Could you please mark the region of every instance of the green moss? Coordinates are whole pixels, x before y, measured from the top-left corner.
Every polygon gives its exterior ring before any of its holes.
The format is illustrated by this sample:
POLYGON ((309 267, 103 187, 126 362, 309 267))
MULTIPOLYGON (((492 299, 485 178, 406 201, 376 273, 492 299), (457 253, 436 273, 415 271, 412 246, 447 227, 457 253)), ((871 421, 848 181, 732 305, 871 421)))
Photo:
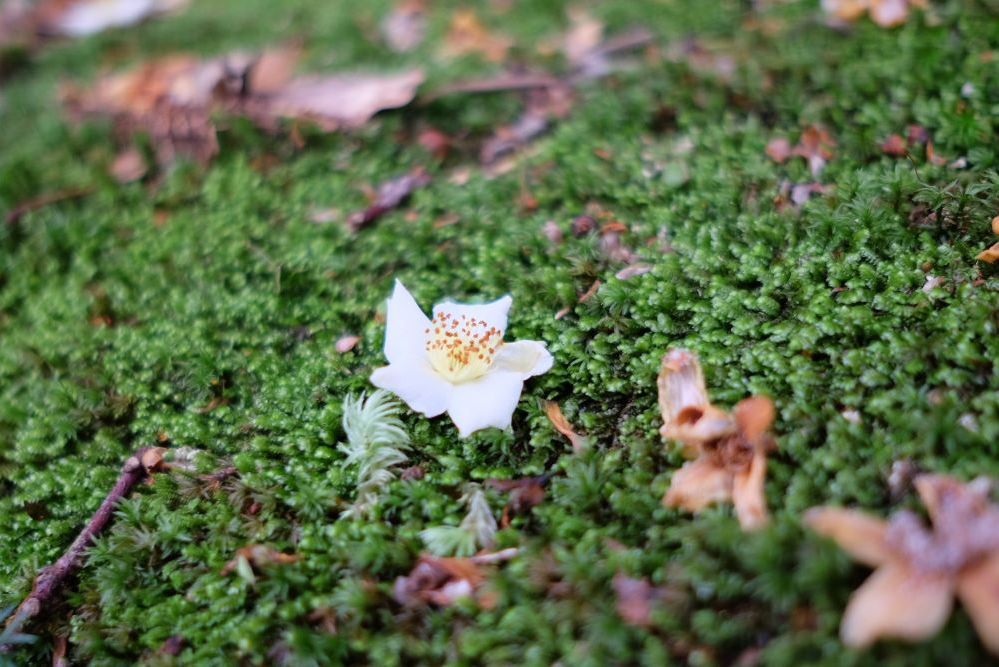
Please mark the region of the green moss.
MULTIPOLYGON (((434 53, 457 3, 434 3, 427 42, 411 55, 395 55, 366 38, 390 3, 302 3, 263 3, 195 3, 186 13, 131 29, 48 47, 5 82, 0 110, 0 209, 62 186, 96 187, 91 196, 46 207, 0 228, 0 574, 0 602, 21 598, 37 568, 59 556, 109 489, 126 454, 158 439, 208 452, 205 469, 232 461, 242 476, 217 491, 184 477, 161 475, 122 504, 112 529, 100 538, 62 606, 35 629, 44 639, 16 657, 42 665, 55 632, 69 635, 74 658, 96 664, 410 662, 728 664, 748 648, 761 647, 767 664, 977 664, 986 658, 965 614, 957 610, 939 637, 919 646, 882 643, 864 655, 845 650, 836 637, 840 611, 866 571, 799 526, 800 513, 816 503, 855 504, 884 515, 893 509, 885 481, 893 460, 964 477, 999 473, 998 275, 972 258, 994 240, 987 223, 999 210, 996 106, 999 72, 985 55, 998 42, 999 29, 984 5, 949 2, 893 31, 862 21, 843 33, 821 25, 811 2, 761 10, 782 27, 774 35, 746 25, 755 16, 746 3, 610 3, 592 8, 613 30, 644 23, 663 45, 694 35, 737 64, 730 80, 675 59, 642 58, 633 68, 582 86, 574 113, 555 127, 512 172, 490 179, 474 168, 466 185, 451 183, 448 171, 474 161, 474 141, 519 113, 515 95, 456 95, 383 116, 356 134, 307 137, 301 151, 234 121, 222 135, 222 155, 205 171, 180 164, 152 192, 143 185, 116 186, 105 173, 114 152, 106 125, 68 129, 52 102, 57 82, 178 49, 212 52, 304 35, 309 68, 426 66, 430 85, 493 71, 474 57, 450 63, 434 53), (370 390, 366 377, 382 360, 383 327, 376 318, 395 278, 403 279, 419 302, 514 295, 510 337, 547 340, 557 365, 527 385, 510 433, 487 431, 461 442, 448 420, 403 416, 424 479, 388 483, 370 521, 336 520, 356 491, 338 445, 343 396, 370 390), (699 352, 712 394, 723 405, 760 391, 776 399, 779 441, 765 489, 775 522, 759 535, 743 536, 727 506, 694 517, 659 505, 680 454, 659 441, 655 381, 660 355, 673 344, 699 352), (499 545, 526 544, 527 553, 496 572, 497 606, 404 612, 390 599, 393 579, 411 570, 427 527, 459 524, 464 482, 538 474, 555 470, 543 503, 496 536, 499 545), (822 123, 838 142, 820 181, 834 187, 796 212, 774 204, 782 182, 810 181, 803 159, 777 166, 763 152, 770 138, 797 135, 809 123, 822 123), (380 182, 415 164, 428 164, 437 178, 407 205, 358 234, 307 219, 311 209, 364 207, 362 185, 380 182), (653 271, 622 282, 594 236, 573 237, 569 222, 594 202, 629 227, 623 239, 653 271), (649 629, 630 627, 616 616, 610 580, 620 571, 679 591, 656 609, 649 629), (910 123, 926 127, 939 154, 965 167, 888 158, 876 144, 910 123), (262 568, 253 582, 220 572, 240 546, 259 542, 303 557, 294 564, 262 568), (468 145, 436 163, 411 138, 423 125, 468 132, 468 145), (540 398, 555 400, 595 448, 576 458, 542 413, 540 398), (363 337, 356 350, 338 356, 332 343, 345 332, 363 337), (339 632, 328 636, 310 614, 332 609, 339 632), (559 225, 567 240, 554 248, 540 231, 547 219, 559 225), (175 633, 186 640, 176 659, 155 653, 175 633), (254 158, 270 153, 281 161, 265 174, 253 169, 254 158), (523 187, 539 201, 526 213, 516 202, 523 187), (597 278, 604 284, 586 304, 575 301, 597 278), (924 293, 925 270, 946 280, 924 293), (846 421, 844 409, 860 411, 861 423, 846 421), (94 316, 111 317, 112 327, 93 326, 94 316), (977 432, 958 424, 972 414, 977 432)), ((539 66, 565 66, 533 47, 564 30, 564 2, 525 3, 505 13, 479 5, 484 23, 515 38, 514 58, 539 66)))

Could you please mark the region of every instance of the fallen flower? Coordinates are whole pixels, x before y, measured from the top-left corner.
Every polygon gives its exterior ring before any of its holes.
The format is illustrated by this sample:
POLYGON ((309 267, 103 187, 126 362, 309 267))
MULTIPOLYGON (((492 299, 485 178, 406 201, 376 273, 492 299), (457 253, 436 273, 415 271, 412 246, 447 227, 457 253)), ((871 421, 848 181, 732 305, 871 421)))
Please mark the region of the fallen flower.
POLYGON ((463 437, 486 427, 508 428, 526 379, 546 372, 552 367, 553 360, 544 343, 530 340, 505 343, 503 339, 512 298, 508 295, 488 304, 469 305, 446 301, 433 307, 433 321, 427 318, 405 287, 397 280, 387 306, 387 319, 384 351, 390 365, 375 370, 370 377, 374 385, 397 394, 412 409, 431 418, 447 412, 463 437))
POLYGON ((955 594, 960 598, 982 641, 991 653, 999 654, 999 549, 999 507, 989 502, 989 483, 984 477, 965 485, 945 475, 919 475, 914 484, 930 516, 932 527, 928 529, 916 515, 906 510, 899 511, 886 521, 855 511, 832 507, 817 507, 806 512, 805 521, 817 533, 831 538, 854 559, 875 568, 874 572, 852 596, 841 621, 840 634, 844 644, 862 649, 882 637, 916 642, 935 635, 949 618, 955 594))
POLYGON ((767 520, 764 490, 767 452, 776 448, 776 443, 767 432, 774 418, 774 405, 768 397, 753 396, 738 402, 730 413, 714 406, 708 398, 700 365, 695 354, 686 349, 671 349, 664 355, 658 381, 660 406, 664 423, 659 432, 664 438, 678 441, 684 445, 684 455, 694 459, 675 472, 663 501, 664 505, 697 512, 716 502, 732 501, 741 526, 745 531, 763 527, 767 520))

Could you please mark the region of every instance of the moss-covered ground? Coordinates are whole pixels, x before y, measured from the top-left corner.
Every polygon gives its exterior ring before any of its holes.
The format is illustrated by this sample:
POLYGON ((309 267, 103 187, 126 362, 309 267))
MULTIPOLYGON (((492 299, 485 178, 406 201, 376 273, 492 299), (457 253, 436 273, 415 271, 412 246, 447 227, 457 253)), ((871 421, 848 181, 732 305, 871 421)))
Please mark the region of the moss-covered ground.
MULTIPOLYGON (((391 54, 373 36, 389 2, 195 2, 186 13, 87 39, 49 45, 8 76, 0 89, 0 210, 61 187, 93 187, 87 197, 46 206, 0 227, 0 602, 15 602, 27 592, 36 569, 60 556, 112 485, 124 458, 142 444, 197 447, 204 471, 232 462, 242 476, 217 492, 162 473, 130 496, 57 607, 29 629, 41 638, 14 658, 42 665, 57 634, 68 636, 72 659, 93 664, 437 663, 546 664, 727 664, 757 648, 764 664, 983 664, 988 658, 960 608, 937 637, 920 645, 884 642, 863 653, 845 649, 836 635, 842 608, 868 571, 802 527, 801 512, 815 504, 858 505, 880 515, 919 505, 910 490, 893 497, 886 479, 896 459, 961 478, 999 474, 999 275, 974 256, 994 241, 988 222, 999 210, 999 28, 994 1, 945 2, 889 31, 864 19, 841 31, 824 25, 817 3, 615 2, 590 7, 611 34, 640 23, 654 32, 660 50, 645 53, 633 68, 582 84, 576 106, 505 173, 491 177, 477 166, 476 142, 519 114, 518 94, 456 94, 384 114, 357 133, 304 135, 304 147, 235 121, 221 134, 221 155, 207 168, 179 164, 157 184, 118 185, 106 172, 115 151, 107 125, 68 126, 54 101, 58 84, 178 49, 211 54, 304 36, 307 69, 424 67, 432 87, 497 70, 476 56, 449 60, 437 54, 456 2, 432 2, 428 40, 410 54, 391 54), (383 303, 397 277, 425 308, 442 299, 514 298, 509 337, 546 340, 557 361, 549 373, 528 382, 510 432, 484 431, 462 441, 448 420, 404 412, 424 478, 390 483, 369 521, 337 520, 354 493, 354 472, 342 466, 341 400, 369 388, 368 373, 382 363, 383 303), (659 503, 681 454, 660 440, 655 380, 661 354, 671 345, 699 352, 714 399, 726 406, 755 391, 775 398, 780 449, 772 458, 765 491, 774 519, 760 534, 743 535, 728 505, 692 516, 659 503), (496 571, 496 605, 404 610, 391 598, 392 580, 409 572, 422 548, 421 529, 460 521, 462 486, 466 481, 542 474, 554 472, 543 503, 499 533, 499 546, 526 545, 527 552, 496 571), (363 190, 418 164, 436 178, 405 205, 355 235, 338 222, 311 222, 313 209, 357 210, 367 204, 363 190), (825 126, 837 144, 818 180, 831 188, 795 209, 779 199, 783 184, 814 181, 801 157, 778 165, 763 152, 773 137, 796 138, 810 124, 825 126), (621 281, 596 234, 574 237, 570 221, 597 206, 628 227, 622 239, 652 271, 621 281), (610 580, 617 571, 674 589, 643 629, 619 619, 610 580), (220 571, 240 546, 264 543, 302 558, 247 579, 220 571), (884 154, 878 143, 913 124, 925 128, 943 165, 914 147, 911 160, 884 154), (594 447, 578 457, 545 418, 539 399, 554 400, 594 447), (426 126, 460 135, 457 150, 439 161, 414 140, 426 126), (727 77, 680 53, 691 38, 735 64, 727 77), (338 355, 333 342, 348 332, 362 337, 354 351, 338 355), (176 658, 156 653, 175 634, 185 640, 176 658), (541 231, 550 219, 565 233, 556 246, 541 231), (335 618, 335 635, 315 619, 318 608, 335 618), (584 304, 576 300, 598 278, 603 284, 584 304), (944 279, 926 291, 927 275, 944 279)), ((564 64, 536 47, 567 28, 564 3, 523 1, 504 12, 500 3, 472 4, 485 24, 515 40, 510 60, 558 70, 564 64)), ((497 517, 506 499, 489 491, 497 517)))

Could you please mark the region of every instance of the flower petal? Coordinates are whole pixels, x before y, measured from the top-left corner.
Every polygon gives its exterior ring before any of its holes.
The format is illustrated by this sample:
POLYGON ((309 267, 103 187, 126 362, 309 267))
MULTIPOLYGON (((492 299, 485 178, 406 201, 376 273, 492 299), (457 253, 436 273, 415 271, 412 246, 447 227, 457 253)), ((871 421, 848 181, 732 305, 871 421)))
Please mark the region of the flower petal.
POLYGON ((732 476, 727 470, 712 463, 709 459, 703 457, 687 463, 673 473, 670 487, 664 497, 663 504, 668 507, 677 507, 694 512, 700 511, 712 503, 730 500, 732 490, 732 476))
POLYGON ((443 380, 423 361, 407 360, 400 363, 393 363, 388 366, 379 368, 372 373, 370 380, 377 387, 388 390, 400 397, 412 409, 430 418, 441 414, 446 410, 454 389, 453 385, 443 380))
POLYGON ((392 294, 387 301, 384 353, 390 364, 403 363, 408 362, 412 364, 425 357, 426 330, 430 325, 430 321, 419 307, 412 296, 400 281, 396 280, 392 294))
POLYGON ((658 388, 658 400, 664 425, 669 426, 674 422, 678 414, 687 408, 705 406, 710 403, 706 390, 704 378, 697 356, 691 351, 681 348, 670 348, 662 358, 660 371, 657 382, 658 388))
POLYGON ((937 633, 947 620, 952 607, 954 581, 949 575, 916 573, 900 561, 895 560, 880 566, 851 597, 841 622, 840 633, 842 641, 850 647, 863 648, 882 637, 912 641, 926 639, 937 633))
POLYGON ((981 640, 992 653, 999 655, 999 553, 995 553, 972 567, 966 569, 958 576, 958 593, 963 604, 974 625, 981 640))
POLYGON ((732 493, 733 502, 738 519, 743 530, 749 531, 761 528, 767 523, 768 517, 764 491, 764 483, 766 471, 766 456, 758 451, 754 455, 748 468, 735 475, 733 480, 732 493))
POLYGON ((744 399, 738 402, 733 408, 732 414, 738 427, 745 437, 752 443, 756 443, 759 438, 765 434, 770 427, 774 419, 775 411, 772 400, 765 396, 756 395, 744 399))
POLYGON ((461 304, 448 300, 435 305, 433 309, 433 317, 437 317, 438 313, 442 311, 459 318, 463 315, 469 318, 483 320, 500 331, 502 337, 507 325, 507 315, 512 303, 512 296, 506 295, 495 301, 484 304, 461 304))
POLYGON ((507 371, 495 370, 473 380, 455 385, 446 410, 458 429, 460 437, 466 437, 478 430, 489 427, 505 429, 510 426, 513 412, 518 402, 523 386, 522 374, 507 371))
POLYGON ((804 521, 816 532, 833 540, 854 559, 875 568, 893 558, 885 542, 885 530, 887 526, 885 521, 860 512, 834 507, 816 507, 808 510, 804 516, 804 521))
POLYGON ((553 366, 553 357, 548 351, 545 343, 538 341, 522 340, 503 344, 497 352, 493 365, 494 369, 519 373, 524 379, 545 373, 553 366))

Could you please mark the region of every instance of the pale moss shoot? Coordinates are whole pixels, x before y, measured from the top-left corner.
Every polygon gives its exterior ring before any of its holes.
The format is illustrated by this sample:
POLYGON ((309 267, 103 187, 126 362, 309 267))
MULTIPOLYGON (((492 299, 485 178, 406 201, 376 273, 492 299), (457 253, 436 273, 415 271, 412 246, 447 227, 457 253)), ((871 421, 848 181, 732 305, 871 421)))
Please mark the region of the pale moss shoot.
POLYGON ((486 427, 509 428, 525 379, 542 374, 551 368, 553 360, 544 343, 537 341, 503 342, 512 297, 508 295, 493 302, 479 305, 460 304, 447 301, 434 306, 432 319, 427 317, 401 282, 397 281, 387 304, 386 329, 384 351, 390 365, 375 370, 370 379, 375 386, 396 393, 411 409, 433 418, 447 411, 462 438, 486 427))
POLYGON ((380 490, 389 482, 395 479, 394 467, 406 461, 407 457, 403 450, 409 449, 409 438, 399 417, 399 404, 388 391, 376 390, 366 401, 363 393, 360 397, 348 396, 343 400, 342 425, 348 440, 338 446, 346 455, 346 465, 357 465, 357 494, 354 504, 343 514, 347 517, 359 517, 370 513, 377 502, 380 490))
POLYGON ((420 532, 420 536, 431 553, 436 556, 456 556, 465 557, 473 555, 479 549, 487 549, 493 547, 497 524, 485 493, 478 484, 469 483, 461 500, 468 509, 467 514, 458 526, 439 526, 428 528, 420 532))

